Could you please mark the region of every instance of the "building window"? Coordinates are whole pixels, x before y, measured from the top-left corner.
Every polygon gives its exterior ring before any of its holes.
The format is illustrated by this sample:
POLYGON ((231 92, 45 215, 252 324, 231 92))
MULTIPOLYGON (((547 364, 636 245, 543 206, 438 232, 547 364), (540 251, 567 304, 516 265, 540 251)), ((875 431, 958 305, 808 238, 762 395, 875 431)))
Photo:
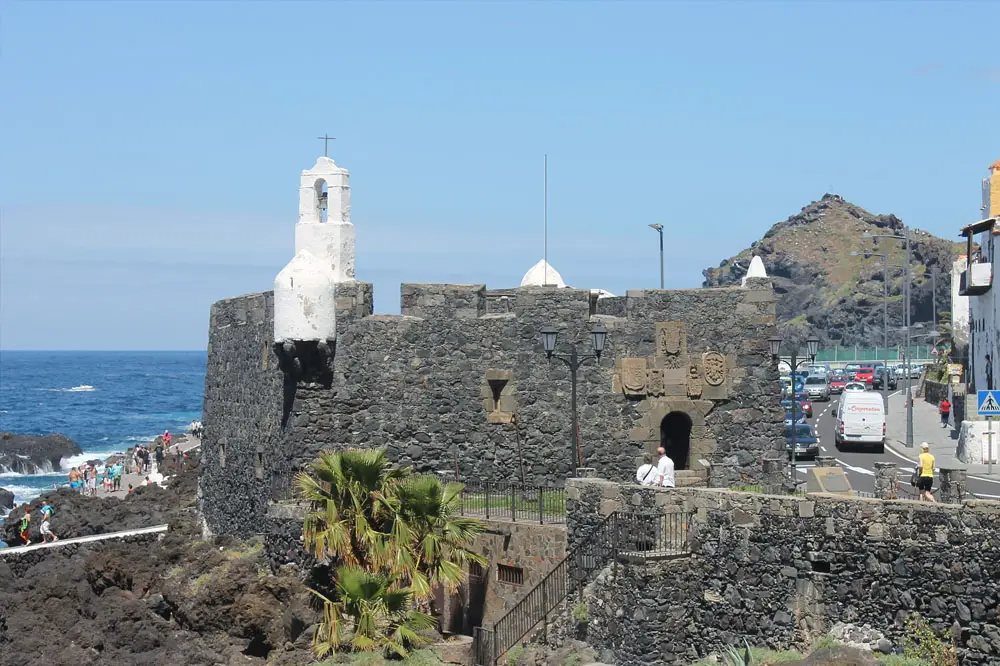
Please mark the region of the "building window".
POLYGON ((499 582, 517 585, 523 585, 523 568, 501 564, 497 564, 497 578, 499 582))
POLYGON ((263 449, 259 448, 256 450, 255 463, 255 471, 257 479, 264 479, 264 462, 263 449))
POLYGON ((485 573, 483 565, 477 562, 469 562, 469 577, 472 578, 481 579, 484 577, 485 573))
POLYGON ((219 446, 218 453, 219 451, 218 459, 220 468, 226 468, 226 439, 222 438, 219 442, 219 446))
POLYGON ((269 342, 265 340, 263 347, 262 362, 262 367, 265 371, 269 369, 270 351, 271 346, 269 342))

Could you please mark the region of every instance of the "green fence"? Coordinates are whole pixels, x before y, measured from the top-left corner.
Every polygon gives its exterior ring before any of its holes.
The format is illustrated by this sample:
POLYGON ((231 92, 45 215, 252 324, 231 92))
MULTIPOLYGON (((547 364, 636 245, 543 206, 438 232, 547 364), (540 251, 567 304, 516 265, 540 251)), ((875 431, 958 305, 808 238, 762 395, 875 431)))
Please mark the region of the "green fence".
MULTIPOLYGON (((880 360, 903 361, 905 347, 894 346, 887 348, 880 347, 872 348, 850 347, 837 347, 830 349, 820 349, 816 357, 816 362, 880 361, 880 360)), ((932 358, 931 352, 932 346, 911 346, 911 359, 916 360, 926 360, 932 358)))

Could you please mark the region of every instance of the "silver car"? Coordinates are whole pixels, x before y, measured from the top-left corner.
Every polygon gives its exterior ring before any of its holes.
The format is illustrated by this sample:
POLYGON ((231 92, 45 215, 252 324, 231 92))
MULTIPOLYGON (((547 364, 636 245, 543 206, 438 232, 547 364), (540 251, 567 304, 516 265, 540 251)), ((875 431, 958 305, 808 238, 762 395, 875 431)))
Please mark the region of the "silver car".
POLYGON ((811 375, 805 378, 804 391, 812 401, 830 401, 830 389, 826 376, 811 375))

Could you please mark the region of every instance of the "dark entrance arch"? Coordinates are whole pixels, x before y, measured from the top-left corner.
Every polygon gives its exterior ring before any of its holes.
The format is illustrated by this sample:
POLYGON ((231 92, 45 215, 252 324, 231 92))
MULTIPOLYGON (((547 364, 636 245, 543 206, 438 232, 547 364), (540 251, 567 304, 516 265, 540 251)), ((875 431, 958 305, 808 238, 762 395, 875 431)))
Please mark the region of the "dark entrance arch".
POLYGON ((663 418, 660 425, 660 444, 664 447, 666 454, 673 462, 676 470, 685 470, 689 468, 688 462, 690 449, 690 442, 692 427, 692 420, 686 413, 679 411, 672 411, 663 418))

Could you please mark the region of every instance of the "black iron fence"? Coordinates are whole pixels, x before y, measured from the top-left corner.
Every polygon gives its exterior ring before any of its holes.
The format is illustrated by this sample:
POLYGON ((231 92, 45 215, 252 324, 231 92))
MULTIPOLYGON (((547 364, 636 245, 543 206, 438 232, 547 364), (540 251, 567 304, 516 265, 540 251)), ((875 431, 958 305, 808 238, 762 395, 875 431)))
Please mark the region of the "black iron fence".
POLYGON ((524 486, 517 484, 498 482, 465 481, 460 500, 460 515, 490 519, 558 524, 565 523, 566 507, 564 488, 539 486, 524 486))
POLYGON ((580 542, 533 588, 490 628, 480 627, 474 630, 473 656, 475 666, 491 666, 542 622, 564 600, 574 591, 582 588, 593 573, 602 569, 620 557, 659 557, 682 556, 690 553, 689 514, 646 515, 613 513, 602 521, 585 539, 580 542))

